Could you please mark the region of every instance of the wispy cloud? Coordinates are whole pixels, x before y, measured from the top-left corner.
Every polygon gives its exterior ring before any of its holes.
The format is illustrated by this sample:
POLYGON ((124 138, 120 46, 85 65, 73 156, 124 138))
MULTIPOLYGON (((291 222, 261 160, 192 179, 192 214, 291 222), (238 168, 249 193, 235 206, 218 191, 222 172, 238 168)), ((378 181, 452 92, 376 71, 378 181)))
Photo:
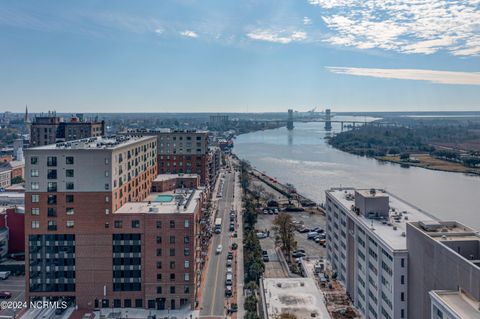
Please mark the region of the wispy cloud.
POLYGON ((253 31, 246 34, 250 39, 275 43, 284 44, 306 40, 307 36, 306 32, 300 31, 293 31, 279 30, 279 31, 268 29, 257 29, 253 31))
POLYGON ((330 72, 338 74, 357 76, 371 77, 389 79, 414 80, 421 81, 425 81, 438 84, 469 85, 480 85, 480 72, 465 72, 445 71, 418 69, 389 69, 367 68, 343 67, 326 67, 330 72))
POLYGON ((180 31, 180 35, 185 36, 183 37, 196 38, 198 37, 198 34, 195 32, 190 30, 186 30, 181 32, 180 31))
POLYGON ((479 30, 480 12, 480 0, 390 0, 386 1, 370 0, 361 1, 355 0, 307 0, 312 5, 322 7, 322 17, 325 24, 332 32, 325 41, 335 45, 350 46, 362 49, 377 48, 396 51, 409 54, 432 54, 442 50, 447 51, 454 55, 463 56, 480 55, 480 34, 479 30))
POLYGON ((303 19, 303 24, 306 25, 310 25, 312 24, 312 20, 308 17, 305 16, 303 19))

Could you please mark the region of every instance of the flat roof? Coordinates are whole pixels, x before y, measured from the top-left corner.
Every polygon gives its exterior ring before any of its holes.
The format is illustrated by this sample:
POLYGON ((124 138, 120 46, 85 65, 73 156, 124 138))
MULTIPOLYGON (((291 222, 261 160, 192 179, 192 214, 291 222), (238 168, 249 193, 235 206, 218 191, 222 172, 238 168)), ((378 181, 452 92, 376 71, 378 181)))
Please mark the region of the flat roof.
POLYGON ((156 181, 163 181, 170 180, 176 178, 197 178, 200 176, 197 174, 160 174, 153 180, 156 181))
POLYGON ((474 318, 479 319, 480 317, 480 302, 472 299, 467 296, 463 293, 459 291, 446 291, 442 290, 440 291, 431 291, 430 294, 436 299, 447 308, 457 315, 461 318, 468 319, 474 318))
POLYGON ((266 306, 269 318, 274 318, 282 313, 290 313, 295 315, 297 319, 330 318, 328 314, 321 310, 325 308, 323 305, 323 298, 315 283, 314 279, 310 278, 265 278, 263 281, 264 291, 266 302, 266 306), (314 318, 311 314, 315 314, 314 318))
POLYGON ((148 140, 154 138, 150 136, 139 137, 120 135, 115 136, 101 137, 94 137, 71 141, 63 142, 30 148, 27 149, 27 151, 32 150, 92 150, 115 149, 139 142, 148 140))
POLYGON ((370 195, 370 189, 365 189, 361 190, 352 188, 334 188, 327 191, 330 194, 342 205, 348 210, 350 217, 354 220, 372 235, 384 243, 393 250, 407 250, 406 237, 406 226, 407 222, 429 221, 436 219, 427 213, 395 196, 392 194, 380 189, 376 189, 376 198, 384 195, 389 197, 389 205, 390 207, 388 219, 370 219, 360 214, 358 215, 351 210, 355 203, 354 198, 355 191, 360 192, 368 192, 370 195))
POLYGON ((189 130, 179 130, 168 128, 156 128, 154 129, 128 129, 127 131, 123 132, 123 134, 134 133, 164 133, 162 134, 172 133, 185 134, 194 133, 205 134, 209 132, 205 130, 195 130, 197 129, 189 130))
POLYGON ((383 192, 379 192, 378 190, 374 189, 357 189, 356 191, 363 196, 367 198, 383 198, 388 196, 389 195, 383 192))
POLYGON ((183 189, 169 192, 155 193, 151 193, 143 202, 133 202, 127 203, 114 212, 114 214, 147 214, 145 213, 154 214, 190 214, 194 213, 199 199, 202 192, 202 190, 187 190, 183 189))

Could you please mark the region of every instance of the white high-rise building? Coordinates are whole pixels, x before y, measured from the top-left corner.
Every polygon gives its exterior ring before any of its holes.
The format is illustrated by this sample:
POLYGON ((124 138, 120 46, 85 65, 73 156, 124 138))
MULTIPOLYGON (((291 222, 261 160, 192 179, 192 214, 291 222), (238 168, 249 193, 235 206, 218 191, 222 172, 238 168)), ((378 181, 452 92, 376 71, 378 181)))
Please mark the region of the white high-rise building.
POLYGON ((337 188, 326 191, 327 229, 327 257, 331 264, 332 268, 337 274, 337 278, 345 287, 347 292, 353 300, 355 305, 363 314, 367 318, 407 318, 408 266, 408 260, 406 236, 406 221, 432 220, 431 216, 385 191, 376 189, 367 189, 337 188))

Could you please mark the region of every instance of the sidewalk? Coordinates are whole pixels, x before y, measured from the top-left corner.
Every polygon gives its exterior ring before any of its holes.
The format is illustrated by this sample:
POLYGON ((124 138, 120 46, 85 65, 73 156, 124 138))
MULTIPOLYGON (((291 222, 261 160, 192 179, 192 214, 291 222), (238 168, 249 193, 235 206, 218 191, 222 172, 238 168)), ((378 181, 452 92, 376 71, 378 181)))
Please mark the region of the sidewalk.
POLYGON ((239 180, 239 175, 236 171, 235 176, 234 206, 237 213, 237 225, 238 223, 237 232, 238 251, 237 258, 238 261, 237 266, 237 297, 238 311, 236 314, 237 318, 244 318, 244 274, 243 251, 243 218, 242 195, 242 191, 239 180))

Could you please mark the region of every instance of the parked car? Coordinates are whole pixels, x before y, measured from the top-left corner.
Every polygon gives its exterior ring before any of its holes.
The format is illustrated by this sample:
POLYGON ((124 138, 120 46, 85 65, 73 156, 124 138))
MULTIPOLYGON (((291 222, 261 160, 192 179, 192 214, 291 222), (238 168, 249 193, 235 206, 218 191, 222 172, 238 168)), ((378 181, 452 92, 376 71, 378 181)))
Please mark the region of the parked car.
POLYGON ((232 259, 227 259, 226 264, 227 267, 232 267, 233 261, 232 259))
POLYGON ((233 243, 231 248, 233 249, 231 250, 236 250, 238 248, 238 244, 237 243, 233 243))
POLYGON ((268 255, 268 252, 266 250, 262 250, 262 255, 265 256, 263 255, 268 255))
POLYGON ((274 214, 278 214, 279 212, 279 211, 276 207, 274 210, 274 214))
POLYGON ((231 274, 227 274, 226 276, 225 285, 227 286, 231 286, 233 283, 233 275, 231 274))
POLYGON ((12 293, 8 291, 0 291, 0 299, 10 299, 12 297, 12 293))
POLYGON ((221 244, 217 246, 216 253, 219 254, 221 253, 223 248, 221 244))
POLYGON ((296 253, 294 252, 299 252, 304 254, 307 252, 303 249, 298 249, 292 252, 296 253))
POLYGON ((1 280, 5 280, 8 279, 9 275, 10 277, 11 272, 9 271, 1 271, 0 274, 0 278, 1 280))
POLYGON ((262 239, 267 238, 267 234, 263 232, 257 232, 256 234, 257 238, 262 239))
POLYGON ((229 229, 232 233, 235 229, 235 224, 234 223, 230 223, 229 228, 229 229))
POLYGON ((301 233, 307 233, 311 231, 309 229, 305 227, 301 227, 298 231, 301 233))
POLYGON ((318 233, 316 232, 309 232, 307 235, 307 239, 313 239, 318 236, 318 233))
POLYGON ((226 286, 225 291, 225 296, 227 297, 231 297, 232 295, 232 286, 226 286))
POLYGON ((299 251, 292 253, 292 257, 296 258, 305 257, 306 255, 305 253, 301 252, 297 252, 299 251))
POLYGON ((268 214, 268 210, 264 209, 263 212, 263 214, 268 214))
POLYGON ((267 255, 263 255, 262 258, 263 262, 269 262, 269 256, 267 255))
POLYGON ((227 254, 227 259, 231 259, 229 260, 233 259, 233 252, 229 251, 227 254))
POLYGON ((233 273, 233 268, 231 267, 227 267, 226 271, 228 275, 228 273, 233 273))

